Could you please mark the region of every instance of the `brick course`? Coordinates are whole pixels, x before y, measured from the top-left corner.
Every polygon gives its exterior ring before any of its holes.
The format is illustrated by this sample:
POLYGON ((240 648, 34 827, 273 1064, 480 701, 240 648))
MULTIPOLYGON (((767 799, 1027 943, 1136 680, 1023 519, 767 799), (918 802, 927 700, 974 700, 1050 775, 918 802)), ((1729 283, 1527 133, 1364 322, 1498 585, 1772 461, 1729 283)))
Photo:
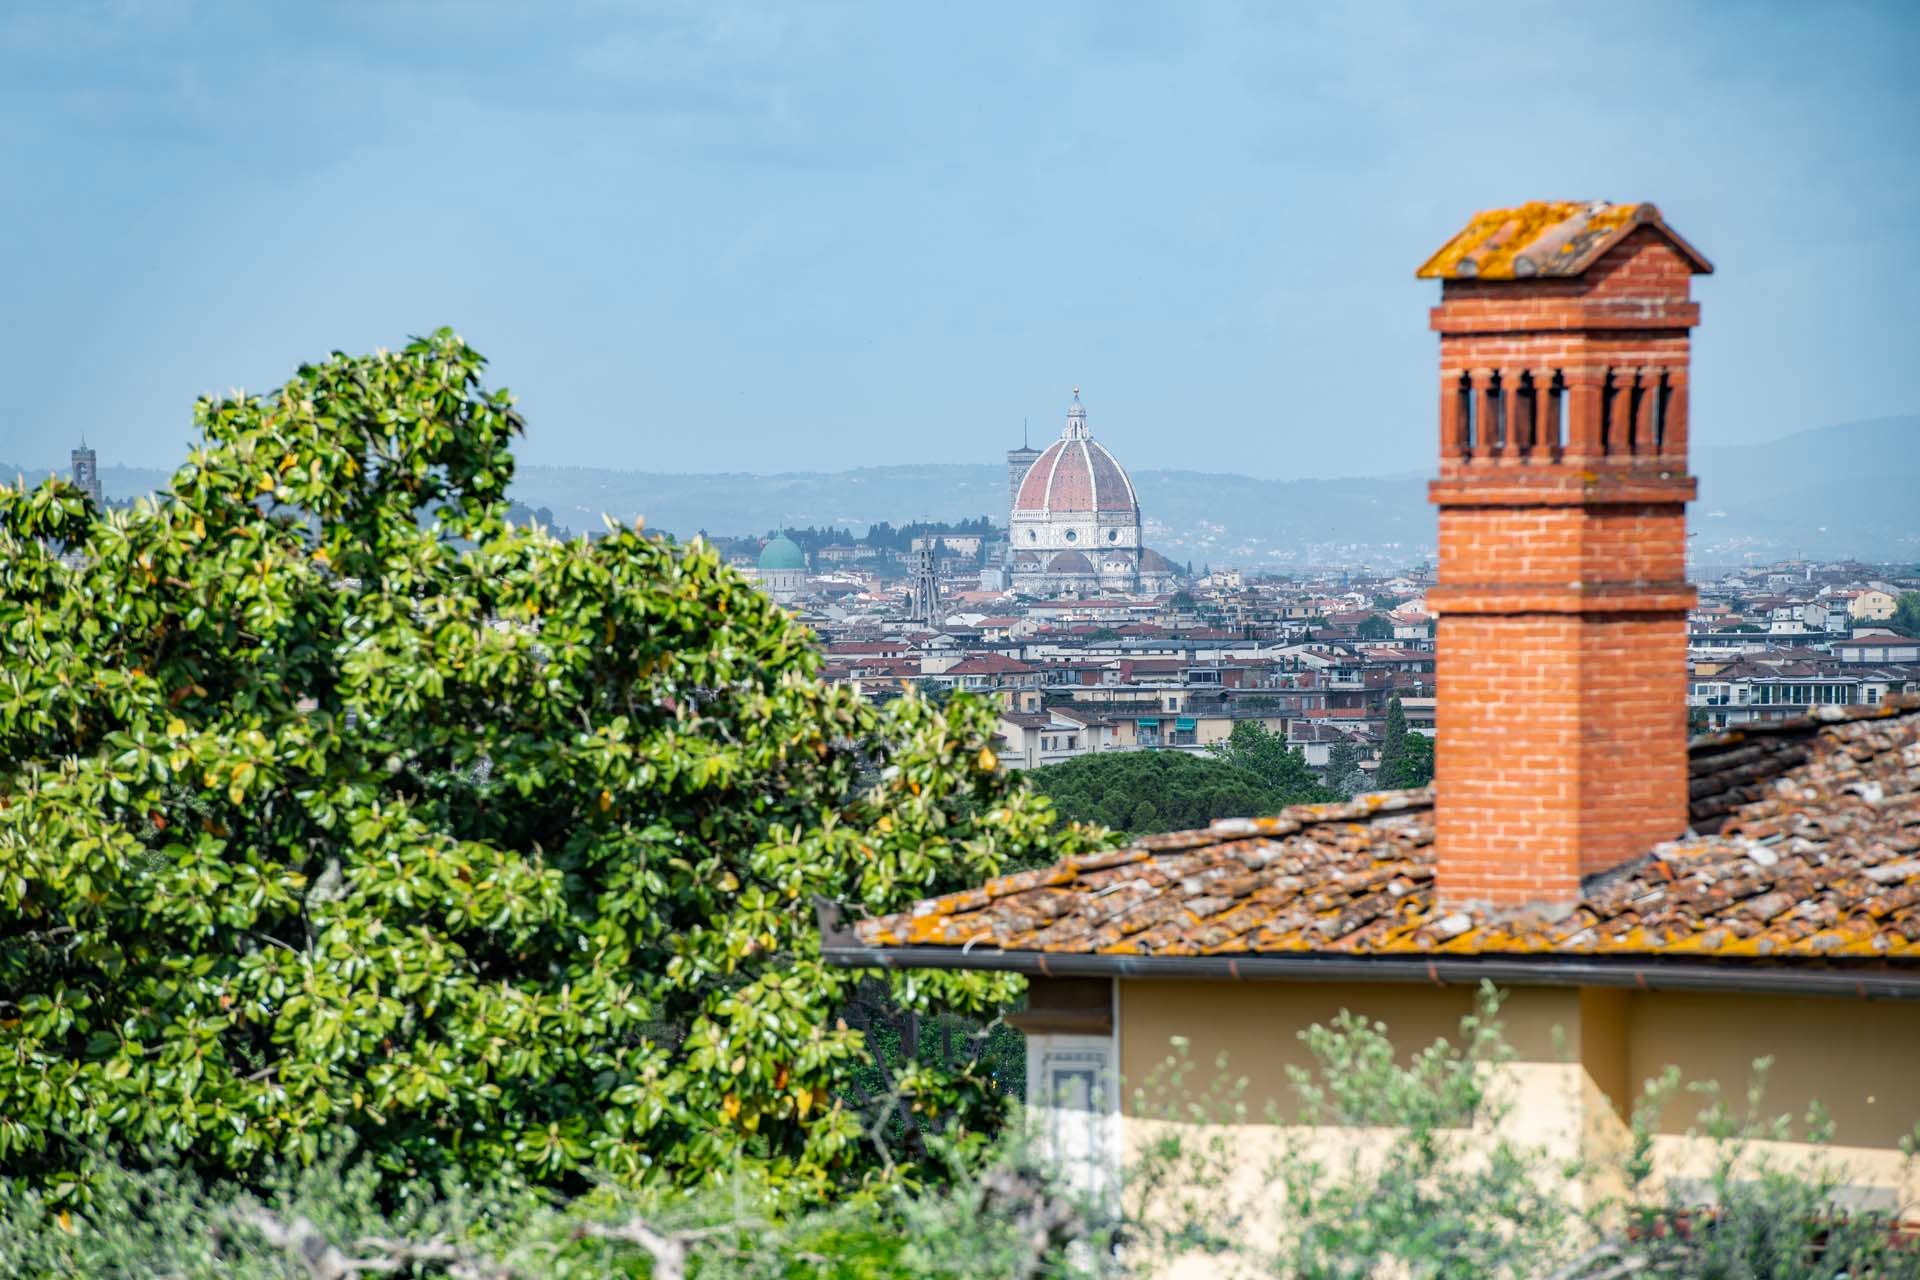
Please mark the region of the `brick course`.
POLYGON ((1440 335, 1441 468, 1431 494, 1439 509, 1440 572, 1429 602, 1440 614, 1437 657, 1436 888, 1442 903, 1505 905, 1578 899, 1582 877, 1611 869, 1687 828, 1685 616, 1694 596, 1685 579, 1685 507, 1695 483, 1686 473, 1689 333, 1700 312, 1689 296, 1693 267, 1655 226, 1628 235, 1576 278, 1447 279, 1431 322, 1440 335))

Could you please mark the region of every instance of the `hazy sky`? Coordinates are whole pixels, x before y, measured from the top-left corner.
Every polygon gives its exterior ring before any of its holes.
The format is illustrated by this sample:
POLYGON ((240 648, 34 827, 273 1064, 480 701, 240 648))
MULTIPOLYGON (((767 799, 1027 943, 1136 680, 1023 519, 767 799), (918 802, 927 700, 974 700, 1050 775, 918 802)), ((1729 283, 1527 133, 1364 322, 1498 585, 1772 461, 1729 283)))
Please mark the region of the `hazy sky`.
POLYGON ((1696 439, 1726 443, 1920 408, 1920 3, 1514 4, 898 3, 332 3, 0 2, 1 460, 51 464, 83 431, 107 461, 171 467, 184 453, 196 393, 273 386, 303 358, 382 345, 449 323, 487 354, 532 421, 523 459, 669 470, 772 470, 997 458, 1031 417, 1036 439, 1057 434, 1072 386, 1081 385, 1094 430, 1127 463, 1289 476, 1420 470, 1432 465, 1434 340, 1425 323, 1438 287, 1411 272, 1476 209, 1535 198, 1653 200, 1719 270, 1695 285, 1705 307, 1695 353, 1696 439))

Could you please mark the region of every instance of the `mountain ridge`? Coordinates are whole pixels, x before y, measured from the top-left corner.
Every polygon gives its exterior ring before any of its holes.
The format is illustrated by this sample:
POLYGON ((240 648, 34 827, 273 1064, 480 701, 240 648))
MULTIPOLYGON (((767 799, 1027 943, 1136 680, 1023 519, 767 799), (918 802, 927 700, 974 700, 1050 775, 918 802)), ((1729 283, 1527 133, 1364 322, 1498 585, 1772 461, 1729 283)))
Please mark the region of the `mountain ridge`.
MULTIPOLYGON (((1794 554, 1920 559, 1920 415, 1897 415, 1812 429, 1753 445, 1701 445, 1692 458, 1702 491, 1691 511, 1695 559, 1794 554)), ((846 526, 858 531, 875 522, 1004 517, 1008 491, 1004 463, 906 463, 824 472, 653 472, 574 465, 523 464, 517 468, 512 495, 530 508, 548 507, 560 523, 580 531, 599 527, 602 511, 624 522, 643 514, 650 526, 676 533, 752 534, 783 527, 846 526)), ((1435 526, 1422 472, 1386 476, 1273 480, 1222 472, 1143 467, 1130 472, 1141 499, 1147 542, 1175 559, 1223 565, 1285 567, 1339 560, 1409 561, 1432 556, 1435 526)), ((102 466, 102 487, 114 497, 164 486, 169 474, 157 469, 102 466)))

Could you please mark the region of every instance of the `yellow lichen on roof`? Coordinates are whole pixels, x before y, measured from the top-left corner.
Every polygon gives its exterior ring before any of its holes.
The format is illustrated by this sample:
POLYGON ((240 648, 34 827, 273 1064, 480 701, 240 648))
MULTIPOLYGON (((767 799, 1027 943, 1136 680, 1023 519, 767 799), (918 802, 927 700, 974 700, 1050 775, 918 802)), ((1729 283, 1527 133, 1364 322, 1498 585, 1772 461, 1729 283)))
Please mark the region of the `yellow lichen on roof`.
POLYGON ((1658 209, 1650 203, 1568 202, 1537 201, 1514 207, 1481 211, 1415 273, 1420 278, 1509 280, 1540 276, 1577 277, 1585 272, 1641 225, 1655 228, 1687 260, 1693 272, 1711 272, 1711 264, 1664 222, 1658 209))
MULTIPOLYGON (((1587 207, 1584 203, 1533 201, 1517 207, 1481 211, 1419 270, 1417 276, 1447 278, 1466 273, 1481 278, 1511 278, 1513 255, 1539 238, 1543 232, 1570 219, 1587 207), (1470 255, 1475 259, 1471 272, 1462 273, 1460 267, 1470 255)), ((1630 210, 1635 206, 1612 206, 1630 210)))

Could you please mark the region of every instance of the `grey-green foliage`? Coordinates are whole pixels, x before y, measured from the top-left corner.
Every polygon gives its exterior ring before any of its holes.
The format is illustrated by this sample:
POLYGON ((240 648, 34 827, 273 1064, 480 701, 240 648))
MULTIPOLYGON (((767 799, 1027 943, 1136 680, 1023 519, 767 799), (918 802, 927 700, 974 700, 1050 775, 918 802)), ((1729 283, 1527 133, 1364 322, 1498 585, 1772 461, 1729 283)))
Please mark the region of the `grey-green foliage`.
POLYGON ((1497 1078, 1489 1069, 1512 1059, 1497 1019, 1500 996, 1487 986, 1476 1011, 1461 1021, 1459 1046, 1441 1039, 1400 1066, 1385 1025, 1343 1011, 1331 1026, 1314 1026, 1302 1034, 1318 1069, 1290 1071, 1306 1123, 1397 1128, 1395 1138, 1373 1149, 1356 1142, 1341 1161, 1327 1161, 1302 1148, 1287 1149, 1274 1170, 1291 1220, 1276 1253, 1286 1273, 1304 1278, 1366 1277, 1390 1270, 1412 1277, 1531 1275, 1580 1239, 1582 1225, 1548 1152, 1507 1136, 1511 1103, 1490 1087, 1497 1078))
POLYGON ((0 1184, 0 1276, 30 1280, 166 1277, 170 1280, 339 1280, 357 1274, 441 1275, 453 1280, 592 1280, 625 1276, 661 1280, 911 1280, 973 1280, 986 1276, 1089 1280, 1115 1272, 1111 1225, 1085 1200, 1063 1193, 1044 1176, 1041 1165, 1015 1141, 990 1151, 975 1144, 944 1144, 945 1178, 920 1188, 901 1181, 827 1207, 775 1214, 759 1191, 640 1192, 608 1184, 568 1202, 522 1183, 477 1189, 456 1182, 408 1187, 395 1205, 382 1202, 393 1190, 371 1163, 326 1162, 292 1174, 289 1164, 253 1193, 170 1169, 134 1172, 104 1163, 86 1171, 93 1195, 67 1207, 22 1184, 0 1184))
MULTIPOLYGON (((1624 1232, 1601 1242, 1572 1274, 1580 1280, 1629 1266, 1640 1280, 1675 1280, 1697 1277, 1713 1280, 1786 1280, 1799 1277, 1872 1277, 1883 1280, 1920 1277, 1920 1245, 1902 1235, 1899 1224, 1910 1221, 1914 1206, 1851 1204, 1846 1169, 1831 1157, 1785 1164, 1763 1143, 1788 1141, 1797 1136, 1788 1117, 1763 1111, 1765 1081, 1772 1062, 1758 1059, 1742 1108, 1731 1105, 1715 1081, 1684 1084, 1676 1068, 1649 1082, 1633 1116, 1634 1143, 1624 1169, 1629 1185, 1624 1232), (1655 1185, 1651 1147, 1661 1113, 1682 1087, 1705 1098, 1696 1131, 1714 1142, 1714 1157, 1704 1180, 1655 1185)), ((1833 1138, 1833 1125, 1824 1108, 1815 1101, 1803 1117, 1797 1137, 1823 1149, 1833 1138)), ((1910 1161, 1920 1143, 1920 1125, 1900 1146, 1910 1161)))
POLYGON ((305 1280, 324 1274, 269 1241, 260 1224, 311 1222, 308 1238, 330 1242, 348 1262, 392 1260, 414 1246, 411 1274, 469 1280, 606 1277, 872 1280, 1153 1276, 1179 1255, 1206 1254, 1220 1273, 1308 1280, 1487 1277, 1521 1280, 1920 1280, 1920 1250, 1893 1230, 1911 1206, 1848 1207, 1838 1165, 1775 1162, 1765 1142, 1791 1136, 1820 1145, 1832 1130, 1817 1108, 1797 1127, 1763 1112, 1764 1061, 1741 1108, 1707 1084, 1696 1131, 1717 1152, 1703 1181, 1657 1183, 1651 1153, 1662 1114, 1682 1089, 1676 1071, 1652 1083, 1633 1114, 1634 1141, 1618 1168, 1570 1162, 1503 1134, 1514 1103, 1501 1093, 1499 1067, 1514 1058, 1501 1032, 1498 995, 1488 988, 1456 1038, 1400 1056, 1384 1025, 1347 1014, 1302 1033, 1315 1065, 1294 1075, 1300 1113, 1267 1118, 1353 1132, 1353 1142, 1315 1147, 1302 1136, 1250 1181, 1230 1126, 1251 1120, 1244 1086, 1215 1061, 1216 1083, 1199 1088, 1207 1070, 1180 1055, 1133 1096, 1136 1114, 1164 1096, 1170 1106, 1129 1165, 1117 1203, 1095 1204, 1048 1184, 1041 1160, 1017 1140, 931 1139, 935 1160, 824 1207, 782 1209, 758 1191, 597 1188, 569 1202, 527 1187, 382 1183, 369 1166, 333 1163, 295 1174, 283 1168, 251 1193, 205 1186, 186 1174, 89 1169, 90 1199, 67 1205, 22 1184, 0 1185, 0 1277, 173 1277, 183 1280, 305 1280), (1575 1194, 1618 1173, 1625 1197, 1599 1204, 1575 1194), (685 1251, 679 1270, 649 1239, 685 1251))

